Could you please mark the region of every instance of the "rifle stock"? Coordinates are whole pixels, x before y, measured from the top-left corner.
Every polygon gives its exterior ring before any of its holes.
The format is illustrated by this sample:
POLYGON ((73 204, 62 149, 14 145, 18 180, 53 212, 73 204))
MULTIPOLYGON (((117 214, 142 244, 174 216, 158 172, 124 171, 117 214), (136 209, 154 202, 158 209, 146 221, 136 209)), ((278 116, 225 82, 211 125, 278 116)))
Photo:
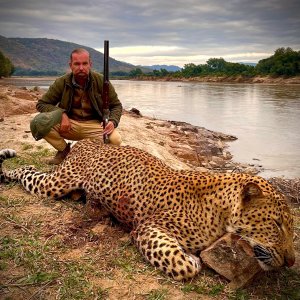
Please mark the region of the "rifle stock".
MULTIPOLYGON (((109 41, 105 39, 104 44, 104 70, 103 95, 103 129, 104 131, 107 124, 108 124, 109 116, 109 41)), ((109 144, 109 139, 108 134, 103 134, 103 140, 105 144, 109 144)))

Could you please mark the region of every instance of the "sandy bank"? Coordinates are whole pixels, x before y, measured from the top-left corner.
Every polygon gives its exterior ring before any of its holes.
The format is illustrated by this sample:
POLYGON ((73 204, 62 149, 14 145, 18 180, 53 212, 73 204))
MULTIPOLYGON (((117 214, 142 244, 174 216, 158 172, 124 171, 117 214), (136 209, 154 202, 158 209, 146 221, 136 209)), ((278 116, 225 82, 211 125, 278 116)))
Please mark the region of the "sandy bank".
POLYGON ((216 83, 239 83, 260 84, 272 84, 281 85, 296 84, 300 84, 300 76, 289 77, 277 76, 279 77, 265 76, 257 76, 251 77, 238 75, 240 76, 203 76, 187 78, 175 78, 169 77, 159 78, 142 76, 139 80, 167 81, 190 82, 216 83))

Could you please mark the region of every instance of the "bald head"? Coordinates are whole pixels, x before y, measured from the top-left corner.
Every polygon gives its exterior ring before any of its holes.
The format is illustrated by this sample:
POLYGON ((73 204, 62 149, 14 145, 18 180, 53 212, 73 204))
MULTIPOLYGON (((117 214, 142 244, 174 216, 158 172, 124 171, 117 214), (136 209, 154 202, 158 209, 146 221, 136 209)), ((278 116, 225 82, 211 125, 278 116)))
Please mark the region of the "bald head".
POLYGON ((73 59, 73 54, 84 54, 88 55, 89 58, 90 56, 90 55, 88 51, 86 49, 82 48, 77 48, 73 50, 70 55, 70 59, 71 63, 73 59))

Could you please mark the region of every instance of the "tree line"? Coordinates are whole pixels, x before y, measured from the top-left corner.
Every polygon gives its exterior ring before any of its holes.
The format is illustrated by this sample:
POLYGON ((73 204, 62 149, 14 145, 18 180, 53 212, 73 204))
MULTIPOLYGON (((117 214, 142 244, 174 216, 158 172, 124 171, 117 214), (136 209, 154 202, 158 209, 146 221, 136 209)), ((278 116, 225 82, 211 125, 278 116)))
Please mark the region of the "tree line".
POLYGON ((166 77, 179 78, 183 77, 188 78, 203 76, 235 76, 239 75, 252 77, 258 75, 285 76, 295 76, 300 75, 300 51, 295 51, 289 47, 287 48, 278 48, 272 56, 268 58, 260 60, 256 66, 239 63, 226 62, 223 58, 211 58, 204 64, 197 65, 193 63, 185 64, 181 71, 169 72, 165 69, 155 70, 151 73, 144 74, 138 67, 127 75, 131 77, 149 76, 156 77, 166 77))
MULTIPOLYGON (((204 76, 235 76, 239 75, 251 77, 258 75, 285 76, 295 76, 300 75, 300 51, 295 51, 289 47, 285 48, 282 47, 277 49, 271 57, 260 60, 256 66, 239 63, 226 62, 223 58, 211 58, 204 64, 197 65, 193 63, 185 64, 183 68, 179 71, 173 72, 164 69, 149 71, 149 73, 145 73, 139 68, 134 69, 129 72, 120 71, 111 73, 111 76, 116 77, 124 78, 128 77, 132 78, 143 77, 155 77, 188 78, 204 76)), ((9 59, 0 51, 0 78, 11 76, 19 68, 15 68, 9 59)), ((34 70, 22 70, 25 72, 17 75, 29 75, 34 76, 51 75, 53 76, 62 74, 54 70, 53 71, 41 72, 34 70)))

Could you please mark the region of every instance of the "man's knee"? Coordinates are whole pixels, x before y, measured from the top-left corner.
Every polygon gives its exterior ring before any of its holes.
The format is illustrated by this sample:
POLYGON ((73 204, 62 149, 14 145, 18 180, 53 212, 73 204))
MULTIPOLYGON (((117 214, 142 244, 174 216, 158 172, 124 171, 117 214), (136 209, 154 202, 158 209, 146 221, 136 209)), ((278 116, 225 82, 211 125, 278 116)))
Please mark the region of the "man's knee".
POLYGON ((30 125, 31 132, 33 136, 36 140, 39 140, 45 137, 51 131, 53 127, 57 126, 57 124, 60 124, 62 115, 62 111, 60 110, 53 110, 55 111, 47 112, 43 112, 38 114, 31 120, 30 125))
POLYGON ((120 133, 119 134, 118 130, 115 129, 111 134, 109 137, 110 144, 118 146, 122 143, 122 139, 120 133))

